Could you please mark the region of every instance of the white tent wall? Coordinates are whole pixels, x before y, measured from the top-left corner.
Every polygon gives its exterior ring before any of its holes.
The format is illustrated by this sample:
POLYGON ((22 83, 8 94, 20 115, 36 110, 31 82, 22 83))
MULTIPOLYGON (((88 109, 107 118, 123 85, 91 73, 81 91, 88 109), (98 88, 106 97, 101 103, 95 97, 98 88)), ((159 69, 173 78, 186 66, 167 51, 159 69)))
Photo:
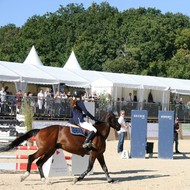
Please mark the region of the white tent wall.
MULTIPOLYGON (((167 91, 152 90, 151 88, 151 92, 153 97, 153 101, 157 103, 163 103, 163 94, 165 94, 166 93, 167 95, 167 91)), ((147 103, 148 101, 148 96, 150 92, 150 90, 148 89, 144 89, 144 101, 145 99, 147 103)), ((164 98, 166 98, 165 95, 164 98)))
POLYGON ((91 90, 91 94, 96 93, 97 95, 104 94, 111 94, 109 95, 113 96, 112 91, 112 87, 103 87, 105 88, 101 87, 93 87, 92 85, 91 90))
POLYGON ((170 90, 166 90, 168 91, 163 91, 162 102, 162 110, 169 110, 170 96, 170 90))
POLYGON ((117 96, 115 98, 116 101, 118 97, 119 99, 120 97, 120 101, 123 97, 125 102, 126 100, 127 102, 127 98, 129 95, 129 93, 132 93, 132 98, 134 95, 134 89, 136 91, 137 90, 137 97, 139 97, 139 94, 137 89, 128 88, 121 87, 117 87, 117 96))

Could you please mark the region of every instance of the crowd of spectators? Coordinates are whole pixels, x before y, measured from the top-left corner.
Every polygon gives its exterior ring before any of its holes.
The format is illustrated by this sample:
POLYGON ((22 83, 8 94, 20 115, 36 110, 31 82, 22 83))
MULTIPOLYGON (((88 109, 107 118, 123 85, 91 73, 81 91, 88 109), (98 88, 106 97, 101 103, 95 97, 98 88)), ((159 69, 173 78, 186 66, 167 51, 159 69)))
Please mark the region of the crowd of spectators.
MULTIPOLYGON (((8 92, 8 87, 2 87, 0 93, 0 114, 7 115, 11 115, 22 114, 22 104, 25 99, 30 106, 35 116, 61 116, 67 113, 69 113, 70 107, 69 103, 69 99, 72 98, 72 92, 70 91, 65 92, 63 91, 58 91, 54 94, 50 88, 42 89, 41 88, 37 94, 33 94, 32 92, 26 92, 24 93, 20 90, 18 90, 17 94, 13 95, 8 92)), ((93 95, 88 95, 86 92, 82 98, 86 101, 94 101, 98 99, 98 97, 94 92, 93 95)))

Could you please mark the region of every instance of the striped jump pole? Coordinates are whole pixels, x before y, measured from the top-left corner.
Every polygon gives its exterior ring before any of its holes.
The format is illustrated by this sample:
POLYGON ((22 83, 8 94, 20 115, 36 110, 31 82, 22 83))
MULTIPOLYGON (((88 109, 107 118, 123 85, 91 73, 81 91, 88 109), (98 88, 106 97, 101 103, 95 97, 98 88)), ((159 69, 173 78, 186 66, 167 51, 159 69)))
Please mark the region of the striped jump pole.
MULTIPOLYGON (((0 155, 0 159, 28 159, 28 155, 0 155)), ((71 156, 64 156, 66 160, 71 160, 71 156)))
MULTIPOLYGON (((6 155, 0 154, 0 159, 13 159, 16 161, 14 162, 10 162, 6 163, 0 162, 0 170, 5 170, 22 171, 26 171, 27 167, 27 163, 23 163, 19 162, 19 164, 16 160, 28 159, 28 155, 6 155)), ((38 150, 38 147, 36 146, 18 146, 14 148, 17 150, 38 150)), ((33 163, 31 167, 31 171, 37 171, 38 169, 36 163, 33 163)), ((65 160, 71 160, 71 156, 64 156, 65 160)), ((35 141, 35 138, 30 139, 34 141, 35 141)))
MULTIPOLYGON (((6 170, 21 171, 26 171, 27 167, 27 163, 0 163, 0 170, 6 170)), ((31 165, 31 171, 38 171, 37 165, 34 163, 31 165)))
POLYGON ((38 150, 38 147, 36 146, 18 146, 17 145, 16 150, 38 150))
POLYGON ((0 155, 0 159, 28 159, 28 155, 0 155))

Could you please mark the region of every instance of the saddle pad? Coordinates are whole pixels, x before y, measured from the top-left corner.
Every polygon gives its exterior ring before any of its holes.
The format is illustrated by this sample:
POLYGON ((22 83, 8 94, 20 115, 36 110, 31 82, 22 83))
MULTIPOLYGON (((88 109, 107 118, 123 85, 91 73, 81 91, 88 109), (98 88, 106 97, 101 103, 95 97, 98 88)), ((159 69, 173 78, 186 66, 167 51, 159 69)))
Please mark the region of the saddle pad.
POLYGON ((85 137, 85 136, 81 128, 74 127, 70 127, 70 130, 71 134, 76 135, 80 135, 85 137))

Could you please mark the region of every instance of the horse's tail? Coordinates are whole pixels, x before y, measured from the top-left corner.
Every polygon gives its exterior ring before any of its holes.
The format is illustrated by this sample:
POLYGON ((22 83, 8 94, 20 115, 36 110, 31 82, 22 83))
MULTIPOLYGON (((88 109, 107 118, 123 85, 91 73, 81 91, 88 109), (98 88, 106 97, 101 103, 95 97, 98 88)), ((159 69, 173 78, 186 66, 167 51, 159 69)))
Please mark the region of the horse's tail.
POLYGON ((41 130, 39 129, 33 129, 27 132, 21 136, 17 138, 9 144, 3 147, 0 147, 0 152, 8 151, 19 145, 19 144, 33 136, 34 136, 41 130))

